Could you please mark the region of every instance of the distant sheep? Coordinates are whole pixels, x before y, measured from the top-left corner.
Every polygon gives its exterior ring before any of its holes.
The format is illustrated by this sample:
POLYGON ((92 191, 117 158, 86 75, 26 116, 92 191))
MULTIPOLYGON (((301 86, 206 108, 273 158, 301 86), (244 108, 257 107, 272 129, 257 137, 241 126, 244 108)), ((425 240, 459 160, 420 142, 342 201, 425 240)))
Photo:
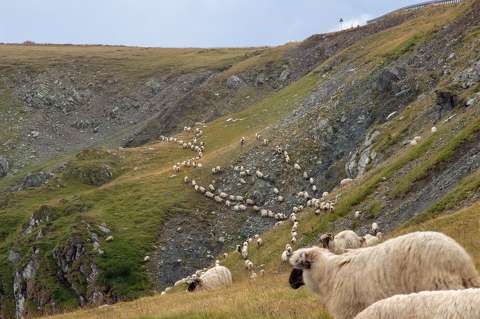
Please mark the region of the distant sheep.
POLYGON ((340 187, 341 186, 343 187, 348 185, 352 183, 353 181, 353 179, 349 178, 344 178, 346 179, 342 179, 340 183, 340 187))
POLYGON ((344 253, 348 249, 354 249, 362 247, 364 245, 365 239, 357 235, 354 231, 350 230, 345 230, 340 232, 334 236, 331 234, 325 234, 320 237, 322 244, 323 248, 327 248, 332 252, 336 254, 340 254, 344 253))
POLYGON ((245 244, 242 246, 241 253, 243 259, 247 259, 248 257, 248 243, 246 246, 245 244))
POLYGON ((229 269, 223 266, 215 266, 204 273, 199 277, 194 279, 193 281, 189 283, 187 290, 191 292, 198 290, 207 290, 224 287, 230 286, 232 283, 232 277, 231 273, 229 269))
POLYGON ((453 318, 464 319, 476 319, 480 318, 480 289, 465 289, 461 290, 427 291, 405 295, 398 295, 385 299, 379 301, 370 306, 355 317, 355 319, 408 319, 412 318, 433 319, 449 319, 453 318))
POLYGON ((253 262, 247 259, 246 261, 245 259, 245 268, 248 270, 252 270, 254 266, 253 262))
POLYGON ((301 170, 301 166, 297 163, 296 164, 295 162, 294 167, 296 170, 301 170))
POLYGON ((259 238, 256 239, 256 244, 257 248, 260 248, 263 244, 263 239, 259 237, 259 238))
POLYGON ((375 235, 377 236, 370 235, 372 234, 366 234, 364 237, 363 235, 364 241, 363 245, 366 247, 372 246, 378 244, 382 240, 383 236, 384 235, 380 232, 379 232, 375 235))
POLYGON ((433 133, 436 133, 438 131, 437 127, 433 126, 431 129, 432 134, 433 133))
POLYGON ((332 316, 337 319, 347 319, 352 318, 370 305, 379 300, 398 294, 405 294, 419 291, 457 289, 480 287, 480 277, 471 258, 461 246, 452 239, 440 233, 432 232, 415 232, 392 239, 376 246, 352 250, 340 255, 335 255, 325 249, 316 247, 300 249, 293 253, 290 262, 294 268, 289 279, 291 287, 295 289, 305 285, 321 297, 321 301, 332 316))

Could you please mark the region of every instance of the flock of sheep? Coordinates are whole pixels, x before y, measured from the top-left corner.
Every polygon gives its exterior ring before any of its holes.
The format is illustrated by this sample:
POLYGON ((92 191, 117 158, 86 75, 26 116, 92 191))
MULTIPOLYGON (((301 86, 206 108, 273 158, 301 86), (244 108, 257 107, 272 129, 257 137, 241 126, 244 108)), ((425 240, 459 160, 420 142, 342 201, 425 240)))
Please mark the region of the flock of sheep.
MULTIPOLYGON (((277 219, 275 226, 290 222, 292 226, 290 239, 281 255, 281 261, 294 266, 289 279, 290 286, 295 289, 304 285, 318 295, 322 304, 335 319, 364 319, 451 318, 480 319, 480 277, 471 258, 461 246, 452 239, 442 234, 433 232, 417 232, 401 236, 382 242, 383 237, 377 223, 373 223, 369 234, 361 237, 351 230, 344 230, 335 235, 325 234, 320 237, 321 247, 302 248, 294 251, 292 245, 297 244, 299 221, 296 216, 304 209, 304 205, 294 206, 290 214, 279 213, 257 206, 253 199, 221 191, 212 184, 202 186, 185 175, 184 182, 206 197, 235 211, 245 211, 250 208, 264 217, 277 219)), ((232 273, 217 260, 214 267, 197 271, 193 274, 176 282, 175 286, 186 285, 188 291, 224 287, 232 284, 232 273)), ((302 177, 308 182, 312 195, 303 189, 295 195, 304 201, 305 206, 313 208, 316 214, 334 211, 338 196, 332 202, 327 192, 323 192, 320 199, 313 196, 319 191, 312 178, 304 171, 302 177)), ((174 165, 173 170, 179 173, 181 166, 202 167, 198 160, 202 159, 205 143, 197 141, 203 132, 197 127, 192 143, 162 136, 162 141, 175 142, 198 153, 196 157, 174 165)), ((255 265, 249 258, 249 246, 262 247, 265 241, 258 234, 237 246, 236 250, 243 259, 250 279, 256 279, 255 265)), ((238 173, 239 182, 245 185, 247 175, 262 179, 267 176, 257 168, 254 172, 237 165, 233 170, 238 173)), ((289 153, 278 146, 274 150, 283 156, 285 163, 292 163, 289 153)), ((280 203, 285 200, 277 188, 272 188, 276 201, 280 203)), ((256 140, 267 146, 269 141, 263 138, 257 132, 256 140)), ((299 162, 293 162, 294 171, 303 172, 299 162)), ((341 188, 351 183, 353 179, 343 179, 340 184, 341 188)), ((222 173, 222 168, 217 166, 212 169, 212 174, 222 173)), ((415 145, 421 138, 414 138, 411 144, 415 145)), ((353 216, 359 219, 361 212, 356 211, 353 216)), ((264 275, 263 265, 260 265, 260 275, 264 275)), ((240 143, 242 147, 246 141, 243 136, 240 143)), ((193 131, 189 126, 184 131, 193 131)), ((436 128, 432 128, 432 133, 437 132, 436 128)), ((170 286, 162 294, 170 291, 170 286)))

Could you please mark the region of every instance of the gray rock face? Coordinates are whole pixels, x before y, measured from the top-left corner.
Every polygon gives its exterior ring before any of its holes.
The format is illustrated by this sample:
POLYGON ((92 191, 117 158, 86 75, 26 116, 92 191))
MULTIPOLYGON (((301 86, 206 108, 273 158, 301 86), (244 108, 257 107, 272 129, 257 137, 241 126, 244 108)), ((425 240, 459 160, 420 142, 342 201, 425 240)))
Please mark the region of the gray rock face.
POLYGON ((6 158, 0 156, 0 178, 6 176, 8 172, 9 168, 9 164, 6 158))
POLYGON ((468 68, 455 77, 455 78, 454 82, 459 84, 465 89, 469 88, 473 86, 480 81, 480 60, 476 62, 475 62, 472 67, 468 68))
POLYGON ((402 79, 404 71, 400 69, 396 68, 392 68, 390 69, 386 69, 381 72, 377 81, 377 89, 381 92, 385 93, 395 91, 395 84, 402 79))
POLYGON ((227 88, 232 89, 237 89, 246 85, 244 81, 239 77, 235 75, 232 75, 227 79, 226 84, 227 88))

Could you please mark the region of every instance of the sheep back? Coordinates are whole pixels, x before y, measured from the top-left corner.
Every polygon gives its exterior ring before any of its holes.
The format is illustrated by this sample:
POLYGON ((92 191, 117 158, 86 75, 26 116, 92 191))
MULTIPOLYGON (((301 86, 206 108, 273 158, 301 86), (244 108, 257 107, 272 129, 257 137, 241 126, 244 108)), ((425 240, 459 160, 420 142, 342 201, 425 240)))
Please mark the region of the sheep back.
POLYGON ((355 319, 407 319, 411 318, 434 319, 448 319, 452 318, 461 319, 476 319, 480 318, 480 289, 466 289, 462 290, 434 291, 427 291, 405 295, 397 295, 377 302, 367 308, 355 317, 355 319))
POLYGON ((201 275, 200 279, 199 288, 207 290, 212 289, 229 286, 232 284, 232 277, 231 273, 229 269, 223 266, 215 266, 207 271, 201 275))

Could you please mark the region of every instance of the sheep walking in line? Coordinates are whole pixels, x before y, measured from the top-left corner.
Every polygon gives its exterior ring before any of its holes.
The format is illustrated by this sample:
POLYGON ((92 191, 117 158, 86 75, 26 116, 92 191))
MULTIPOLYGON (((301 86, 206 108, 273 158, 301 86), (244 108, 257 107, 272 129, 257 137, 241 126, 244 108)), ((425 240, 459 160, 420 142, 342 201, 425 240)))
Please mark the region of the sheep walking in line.
POLYGON ((355 319, 408 319, 412 318, 431 319, 476 319, 480 318, 480 289, 465 289, 463 290, 427 291, 405 295, 398 295, 385 299, 379 301, 370 306, 355 317, 355 319))
POLYGON ((449 237, 440 233, 432 232, 415 232, 392 239, 375 246, 351 250, 341 255, 336 255, 325 249, 317 247, 300 249, 294 252, 290 259, 290 263, 294 268, 291 273, 289 281, 292 288, 297 289, 304 285, 320 296, 321 302, 335 319, 350 319, 375 302, 398 294, 405 294, 422 291, 472 288, 480 287, 480 277, 471 258, 459 244, 449 237))
POLYGON ((191 292, 198 290, 206 290, 224 287, 230 286, 232 283, 232 277, 231 273, 229 269, 223 266, 215 266, 204 273, 198 277, 195 276, 191 282, 189 282, 187 290, 191 292))
POLYGON ((348 249, 355 249, 364 246, 365 239, 357 235, 354 231, 350 230, 345 230, 334 236, 330 233, 322 235, 320 238, 323 248, 327 248, 332 252, 336 254, 340 254, 344 253, 348 249))

